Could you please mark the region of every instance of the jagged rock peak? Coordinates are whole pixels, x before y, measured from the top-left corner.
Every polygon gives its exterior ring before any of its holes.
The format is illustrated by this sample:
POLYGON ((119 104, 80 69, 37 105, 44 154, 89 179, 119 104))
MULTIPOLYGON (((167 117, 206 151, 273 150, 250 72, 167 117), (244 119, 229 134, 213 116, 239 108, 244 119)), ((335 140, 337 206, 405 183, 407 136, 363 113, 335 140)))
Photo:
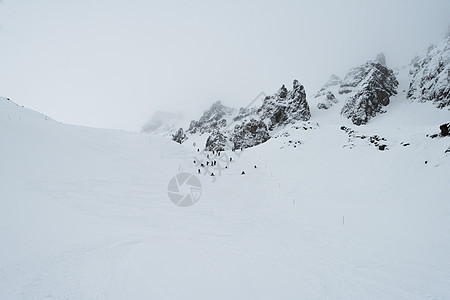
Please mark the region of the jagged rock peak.
POLYGON ((187 137, 183 129, 181 128, 180 127, 176 133, 172 135, 172 140, 180 144, 182 144, 186 139, 187 141, 187 137))
POLYGON ((341 111, 341 115, 350 119, 356 125, 366 124, 369 120, 377 114, 383 112, 382 108, 390 103, 389 97, 397 93, 398 82, 392 70, 375 61, 369 61, 364 65, 357 68, 358 72, 351 72, 359 78, 353 81, 354 82, 358 81, 354 88, 356 92, 354 96, 350 97, 345 104, 341 111))
POLYGON ((225 117, 230 116, 236 111, 232 108, 226 107, 220 101, 216 101, 209 109, 205 111, 201 118, 197 121, 193 120, 190 124, 189 129, 186 131, 193 134, 198 132, 201 134, 205 133, 210 133, 216 130, 219 130, 227 126, 227 121, 225 117))
POLYGON ((261 120, 266 120, 269 126, 269 130, 273 130, 274 128, 299 121, 308 121, 311 116, 309 106, 306 100, 306 93, 304 87, 296 80, 294 80, 292 90, 287 90, 283 84, 281 89, 273 95, 265 97, 263 104, 257 111, 261 118, 261 120))
POLYGON ((424 102, 430 101, 439 108, 447 107, 450 111, 450 36, 437 46, 432 45, 427 49, 426 53, 417 56, 412 60, 410 74, 412 78, 407 94, 407 98, 424 102))
POLYGON ((283 84, 281 88, 276 92, 276 95, 280 96, 278 97, 284 99, 285 99, 287 95, 288 91, 284 84, 283 84))

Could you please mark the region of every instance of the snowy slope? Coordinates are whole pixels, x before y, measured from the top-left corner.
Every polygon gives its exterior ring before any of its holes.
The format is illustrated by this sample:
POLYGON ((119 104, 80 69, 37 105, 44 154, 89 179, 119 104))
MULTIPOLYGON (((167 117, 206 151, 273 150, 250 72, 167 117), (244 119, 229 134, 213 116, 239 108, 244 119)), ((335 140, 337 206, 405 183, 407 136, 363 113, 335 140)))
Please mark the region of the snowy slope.
MULTIPOLYGON (((243 151, 222 153, 233 158, 226 169, 212 177, 205 171, 198 175, 203 187, 200 202, 189 208, 176 207, 169 199, 166 191, 169 180, 181 171, 196 173, 198 167, 193 161, 201 156, 191 140, 182 146, 163 137, 66 125, 48 121, 40 114, 3 101, 0 107, 0 181, 0 299, 367 299, 450 299, 450 203, 448 195, 450 154, 444 152, 450 144, 450 138, 427 138, 427 134, 438 132, 438 125, 450 119, 449 111, 436 109, 431 103, 412 103, 406 101, 403 83, 387 108, 387 112, 373 119, 368 125, 358 127, 339 115, 343 100, 324 112, 311 104, 312 121, 287 127, 266 143, 243 151), (384 137, 389 150, 380 151, 367 140, 354 137, 362 135, 384 137), (358 131, 352 138, 339 127, 343 125, 358 131)), ((407 76, 406 69, 398 77, 407 76)))

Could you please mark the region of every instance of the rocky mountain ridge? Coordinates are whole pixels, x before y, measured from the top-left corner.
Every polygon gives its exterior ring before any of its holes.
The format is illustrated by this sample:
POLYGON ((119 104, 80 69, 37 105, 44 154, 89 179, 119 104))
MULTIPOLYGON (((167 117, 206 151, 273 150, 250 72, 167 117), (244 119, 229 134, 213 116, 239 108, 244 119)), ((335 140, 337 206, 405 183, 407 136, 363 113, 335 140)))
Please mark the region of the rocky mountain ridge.
POLYGON ((420 102, 431 102, 439 108, 446 108, 450 110, 450 35, 443 42, 436 46, 432 45, 427 49, 426 53, 417 56, 412 60, 410 73, 412 77, 407 95, 407 99, 416 100, 420 102))
MULTIPOLYGON (((202 116, 199 120, 192 120, 187 130, 181 128, 171 133, 173 140, 181 144, 187 140, 193 135, 208 135, 205 148, 210 151, 215 150, 220 151, 253 147, 269 140, 289 125, 309 121, 312 117, 304 86, 295 79, 290 90, 284 85, 272 95, 266 96, 260 105, 237 110, 223 105, 220 101, 215 102, 202 116)), ((391 97, 396 96, 399 83, 393 70, 387 66, 385 56, 381 53, 374 60, 370 60, 359 66, 350 69, 342 80, 336 75, 331 75, 329 79, 315 95, 313 99, 318 109, 318 113, 338 105, 339 113, 343 119, 349 119, 353 124, 358 126, 366 124, 373 118, 385 112, 391 97)), ((416 56, 411 63, 410 80, 406 98, 420 102, 432 101, 438 108, 450 107, 450 36, 440 44, 429 48, 424 54, 416 56)))

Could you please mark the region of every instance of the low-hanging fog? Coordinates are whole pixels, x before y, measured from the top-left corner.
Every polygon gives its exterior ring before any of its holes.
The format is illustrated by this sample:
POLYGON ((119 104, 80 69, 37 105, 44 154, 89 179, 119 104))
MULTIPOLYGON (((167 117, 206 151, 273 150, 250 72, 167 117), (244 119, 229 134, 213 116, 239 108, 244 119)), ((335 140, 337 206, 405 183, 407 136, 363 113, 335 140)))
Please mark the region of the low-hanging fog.
POLYGON ((437 43, 444 39, 449 22, 450 4, 449 0, 371 1, 352 0, 344 1, 216 1, 78 0, 2 0, 0 6, 0 95, 10 98, 19 104, 40 111, 61 122, 97 127, 139 130, 156 110, 182 111, 189 117, 196 117, 214 101, 220 100, 227 105, 237 107, 244 106, 260 92, 273 93, 284 83, 290 86, 295 78, 304 85, 310 97, 332 73, 343 76, 348 69, 376 56, 380 52, 385 52, 388 66, 399 67, 408 64, 414 55, 432 43, 437 43))

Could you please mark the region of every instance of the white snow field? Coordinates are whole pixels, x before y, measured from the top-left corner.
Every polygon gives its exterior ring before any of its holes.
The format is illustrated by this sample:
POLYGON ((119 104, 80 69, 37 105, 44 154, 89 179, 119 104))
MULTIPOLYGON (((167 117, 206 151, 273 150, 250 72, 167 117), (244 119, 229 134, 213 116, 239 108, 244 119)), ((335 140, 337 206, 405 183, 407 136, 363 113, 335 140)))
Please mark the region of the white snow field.
POLYGON ((256 147, 227 155, 233 156, 233 162, 213 179, 205 174, 197 175, 203 186, 201 198, 195 205, 185 208, 174 205, 168 198, 167 186, 171 178, 182 171, 197 173, 193 160, 198 154, 189 139, 182 146, 159 136, 64 125, 0 97, 0 299, 450 299, 450 153, 444 153, 450 144, 450 137, 430 139, 425 135, 439 132, 439 125, 450 120, 450 111, 437 109, 430 103, 409 103, 401 91, 388 107, 388 112, 372 119, 367 126, 357 127, 339 116, 339 104, 327 111, 318 111, 312 102, 312 121, 319 124, 312 130, 285 128, 290 136, 276 138, 256 147), (388 150, 380 151, 366 140, 350 140, 342 124, 368 136, 376 134, 386 139, 388 150))

